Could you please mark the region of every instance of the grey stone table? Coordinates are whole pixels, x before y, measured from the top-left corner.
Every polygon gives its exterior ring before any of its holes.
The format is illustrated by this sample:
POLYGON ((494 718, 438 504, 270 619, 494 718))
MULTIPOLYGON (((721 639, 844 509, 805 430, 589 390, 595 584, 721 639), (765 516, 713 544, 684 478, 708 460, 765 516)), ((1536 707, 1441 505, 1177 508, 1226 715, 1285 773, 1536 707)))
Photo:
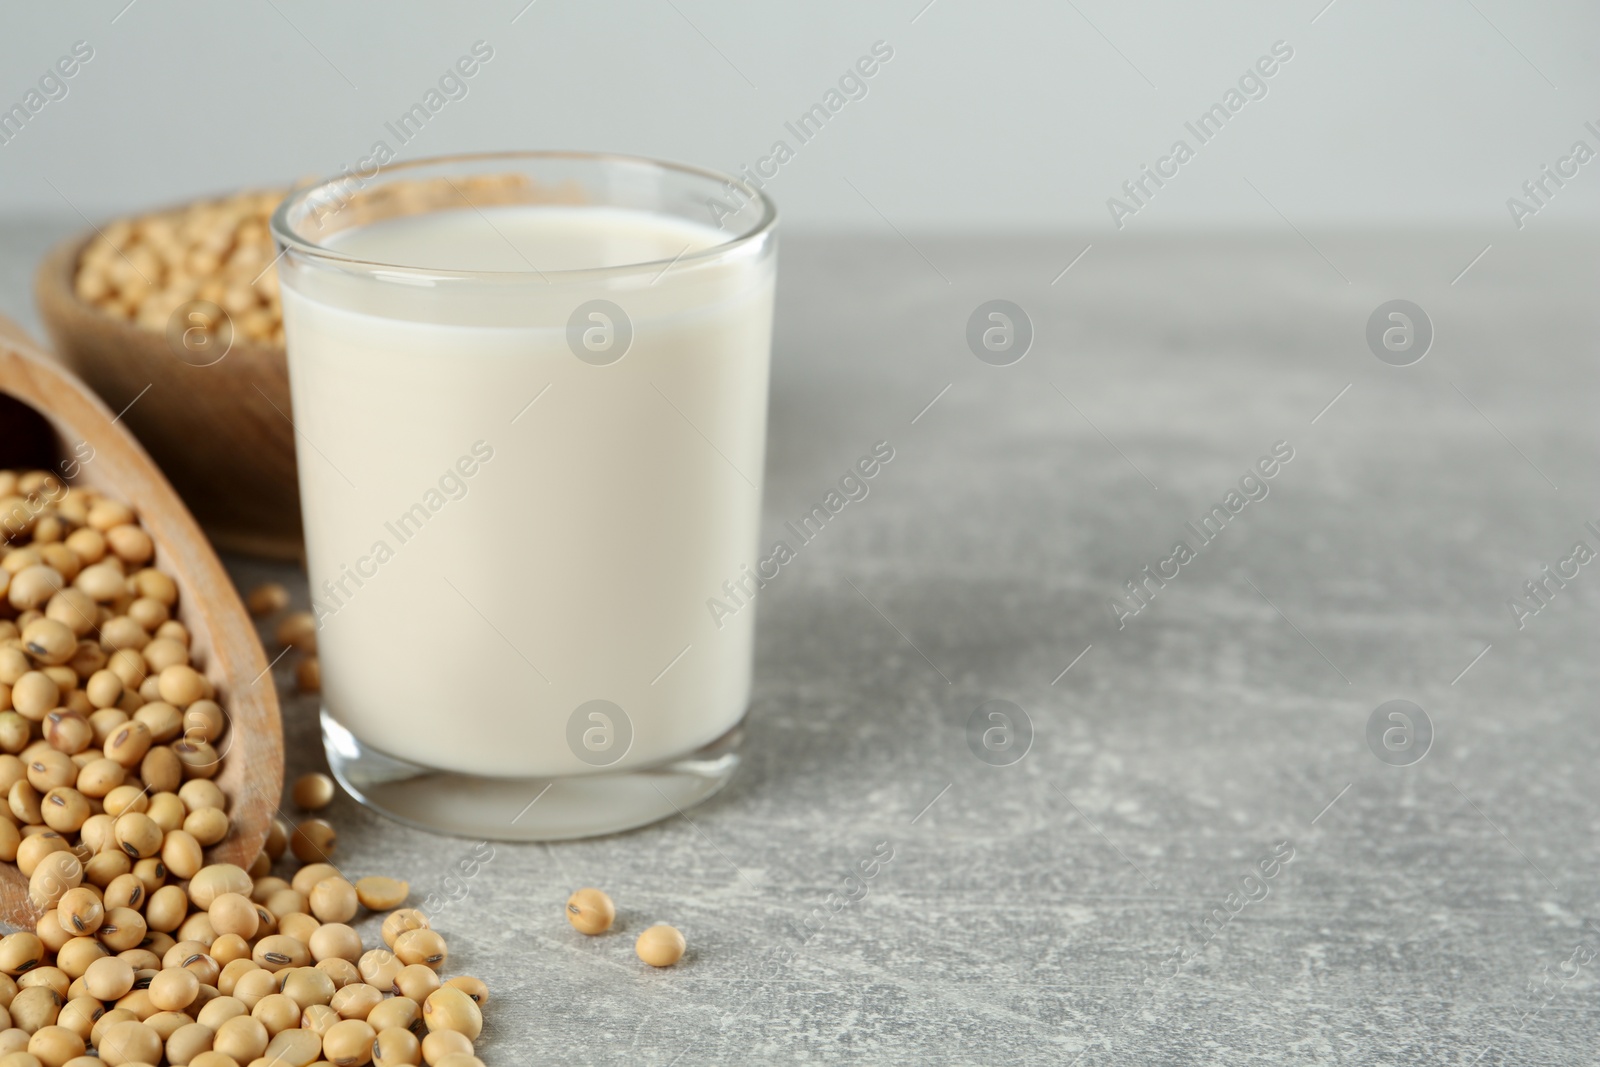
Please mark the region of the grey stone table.
MULTIPOLYGON (((1308 235, 1278 238, 870 238, 788 240, 783 251, 765 514, 770 531, 807 510, 874 441, 890 441, 896 457, 763 594, 746 771, 723 795, 685 817, 622 836, 550 847, 500 845, 439 917, 459 965, 494 987, 483 1051, 491 1064, 824 1062, 1132 1064, 1591 1064, 1600 1058, 1600 898, 1596 885, 1600 566, 1571 562, 1576 541, 1598 550, 1595 265, 1592 240, 1513 234, 1308 235), (1016 302, 1033 323, 1032 350, 1010 367, 980 363, 965 341, 969 315, 995 297, 1016 302), (1435 334, 1422 361, 1368 349, 1367 318, 1394 297, 1422 306, 1435 334), (585 940, 568 929, 559 902, 579 884, 605 886, 624 909, 617 936, 585 940), (692 953, 672 971, 651 972, 631 958, 631 932, 656 919, 682 927, 692 953), (969 746, 969 719, 991 699, 1024 709, 988 748, 969 746), (1214 504, 1230 518, 1218 535, 1195 532, 1214 504), (1245 478, 1276 446, 1281 457, 1270 479, 1245 478), (1414 702, 1404 720, 1376 710, 1394 699, 1414 702)), ((408 874, 419 896, 436 891, 475 843, 413 833, 340 800, 333 810, 349 868, 408 874)), ((27 315, 27 268, 55 229, 6 230, 0 310, 27 315)), ((310 703, 287 702, 292 771, 321 766, 310 703)), ((235 560, 241 585, 286 570, 235 560)))

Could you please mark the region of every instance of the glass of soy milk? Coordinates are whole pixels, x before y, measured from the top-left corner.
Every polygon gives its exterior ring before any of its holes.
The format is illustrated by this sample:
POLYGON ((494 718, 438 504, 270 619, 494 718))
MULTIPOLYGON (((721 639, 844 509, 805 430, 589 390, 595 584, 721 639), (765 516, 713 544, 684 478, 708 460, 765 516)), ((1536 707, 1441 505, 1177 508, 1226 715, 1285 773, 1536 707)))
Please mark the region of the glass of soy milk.
POLYGON ((578 153, 530 152, 446 158, 372 168, 294 192, 274 215, 307 553, 322 671, 322 732, 332 770, 356 797, 398 819, 433 830, 495 839, 557 839, 613 832, 673 815, 715 793, 732 775, 751 688, 757 543, 764 459, 776 244, 774 205, 746 182, 694 168, 636 158, 578 153), (726 612, 731 587, 742 608, 726 612))

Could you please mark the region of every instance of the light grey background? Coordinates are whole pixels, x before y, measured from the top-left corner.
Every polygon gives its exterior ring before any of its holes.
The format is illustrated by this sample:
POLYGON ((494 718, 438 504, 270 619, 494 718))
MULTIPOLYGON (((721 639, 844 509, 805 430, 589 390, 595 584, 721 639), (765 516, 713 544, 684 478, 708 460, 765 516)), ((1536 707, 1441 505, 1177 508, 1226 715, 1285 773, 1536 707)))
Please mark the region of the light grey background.
MULTIPOLYGON (((879 39, 894 49, 893 58, 771 184, 791 227, 941 229, 1070 227, 1115 233, 1106 202, 1279 39, 1294 47, 1294 58, 1127 228, 1455 224, 1510 229, 1506 199, 1583 136, 1600 148, 1582 123, 1600 119, 1600 7, 1580 0, 1533 4, 1509 0, 1219 0, 1187 2, 904 0, 741 3, 736 0, 556 0, 386 4, 264 0, 229 3, 108 0, 95 4, 10 6, 0 18, 0 106, 10 107, 75 40, 89 41, 96 57, 14 142, 0 146, 0 212, 103 214, 236 187, 327 174, 358 160, 476 39, 496 50, 465 98, 445 106, 401 157, 516 147, 604 149, 668 157, 731 170, 765 155, 789 121, 819 99, 879 39)), ((1560 191, 1537 225, 1600 219, 1600 161, 1560 191)))

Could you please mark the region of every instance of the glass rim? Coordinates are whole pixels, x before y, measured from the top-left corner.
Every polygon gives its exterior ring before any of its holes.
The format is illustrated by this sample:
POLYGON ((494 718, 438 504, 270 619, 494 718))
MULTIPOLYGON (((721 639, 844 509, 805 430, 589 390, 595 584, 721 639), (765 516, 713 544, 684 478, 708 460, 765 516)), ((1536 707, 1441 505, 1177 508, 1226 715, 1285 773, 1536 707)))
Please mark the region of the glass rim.
POLYGON ((644 260, 608 266, 546 270, 459 270, 393 263, 343 253, 297 234, 289 217, 314 195, 348 178, 348 174, 326 178, 290 192, 272 212, 268 229, 280 247, 279 258, 292 252, 330 264, 364 268, 370 271, 441 278, 445 277, 556 280, 636 273, 719 259, 757 241, 774 231, 779 213, 775 203, 763 191, 737 176, 685 163, 623 153, 570 150, 509 150, 493 152, 451 153, 402 162, 381 168, 382 175, 458 162, 565 160, 599 163, 609 162, 643 165, 711 181, 720 186, 733 186, 760 206, 760 216, 748 231, 694 252, 667 259, 644 260))

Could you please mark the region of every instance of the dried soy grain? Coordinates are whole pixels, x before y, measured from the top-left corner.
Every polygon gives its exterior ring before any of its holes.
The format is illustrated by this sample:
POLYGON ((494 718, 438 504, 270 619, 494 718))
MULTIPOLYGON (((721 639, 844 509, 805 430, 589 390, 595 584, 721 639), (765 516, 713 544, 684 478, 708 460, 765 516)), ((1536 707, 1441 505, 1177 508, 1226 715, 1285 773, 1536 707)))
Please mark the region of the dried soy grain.
POLYGON ((268 582, 254 587, 248 594, 246 600, 247 608, 252 615, 258 617, 270 616, 286 608, 289 602, 289 595, 282 583, 268 582))
POLYGON ((681 960, 686 948, 686 943, 682 934, 674 927, 665 924, 652 926, 642 932, 636 942, 636 953, 643 962, 658 968, 671 966, 681 960))
POLYGON ((302 810, 316 811, 326 807, 333 800, 336 791, 334 782, 328 775, 319 773, 309 773, 298 777, 291 788, 291 797, 295 805, 302 810))
POLYGON ((566 911, 568 920, 574 928, 587 935, 597 935, 606 931, 611 927, 615 917, 615 907, 610 897, 601 890, 593 888, 584 888, 573 893, 566 902, 566 911))

